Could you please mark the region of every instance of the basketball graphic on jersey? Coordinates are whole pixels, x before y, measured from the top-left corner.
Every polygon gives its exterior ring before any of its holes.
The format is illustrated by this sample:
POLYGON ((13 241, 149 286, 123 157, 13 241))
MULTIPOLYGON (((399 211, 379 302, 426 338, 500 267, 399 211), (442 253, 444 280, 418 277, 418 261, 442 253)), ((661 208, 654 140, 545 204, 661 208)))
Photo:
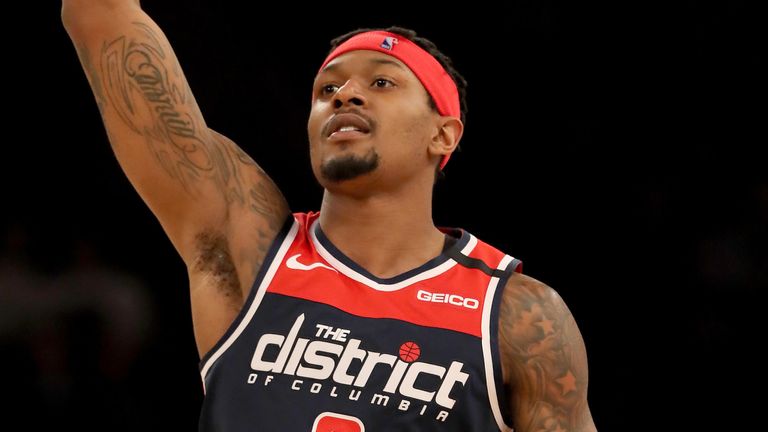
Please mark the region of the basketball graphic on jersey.
POLYGON ((420 355, 420 349, 419 345, 414 342, 410 341, 403 343, 400 347, 399 352, 399 356, 402 361, 409 363, 416 361, 420 355))
POLYGON ((312 430, 312 432, 364 432, 365 428, 361 420, 355 417, 331 412, 323 412, 315 420, 312 430))

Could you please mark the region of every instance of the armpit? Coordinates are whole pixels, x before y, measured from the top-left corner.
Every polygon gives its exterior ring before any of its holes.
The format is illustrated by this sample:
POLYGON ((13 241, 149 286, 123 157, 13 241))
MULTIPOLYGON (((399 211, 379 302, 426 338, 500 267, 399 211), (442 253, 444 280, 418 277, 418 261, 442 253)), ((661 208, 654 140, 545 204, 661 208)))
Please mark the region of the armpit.
POLYGON ((236 267, 232 258, 226 237, 221 233, 207 231, 198 234, 195 239, 195 246, 198 253, 191 270, 204 274, 209 283, 215 286, 220 294, 227 298, 238 307, 243 304, 243 295, 236 267))

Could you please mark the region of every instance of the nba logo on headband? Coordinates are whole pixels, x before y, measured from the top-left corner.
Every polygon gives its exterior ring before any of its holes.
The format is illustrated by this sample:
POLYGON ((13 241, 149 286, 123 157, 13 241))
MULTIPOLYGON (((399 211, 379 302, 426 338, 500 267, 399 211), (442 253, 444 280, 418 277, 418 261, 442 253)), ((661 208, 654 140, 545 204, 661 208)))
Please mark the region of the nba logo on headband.
POLYGON ((385 49, 390 50, 394 49, 394 45, 398 44, 398 39, 393 37, 385 37, 380 46, 385 49))

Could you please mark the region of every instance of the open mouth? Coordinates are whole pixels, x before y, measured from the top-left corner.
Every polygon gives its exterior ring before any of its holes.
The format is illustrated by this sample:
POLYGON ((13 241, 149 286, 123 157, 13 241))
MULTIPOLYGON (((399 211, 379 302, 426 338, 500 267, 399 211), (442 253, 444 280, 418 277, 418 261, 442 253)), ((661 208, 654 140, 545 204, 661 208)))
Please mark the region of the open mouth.
POLYGON ((327 126, 327 137, 331 140, 338 140, 351 139, 363 137, 369 134, 371 130, 369 122, 364 118, 356 114, 348 113, 338 114, 331 119, 327 126))

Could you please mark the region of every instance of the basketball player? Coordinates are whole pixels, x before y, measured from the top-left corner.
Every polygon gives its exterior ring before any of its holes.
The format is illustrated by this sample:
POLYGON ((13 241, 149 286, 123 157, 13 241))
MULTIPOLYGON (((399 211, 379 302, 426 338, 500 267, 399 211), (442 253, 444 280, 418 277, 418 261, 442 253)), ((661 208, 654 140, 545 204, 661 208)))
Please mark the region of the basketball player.
POLYGON ((86 72, 112 146, 123 170, 158 219, 188 268, 193 321, 205 394, 200 431, 521 431, 595 431, 587 401, 587 363, 584 345, 573 317, 555 290, 521 273, 521 263, 462 230, 434 227, 430 204, 436 172, 441 171, 462 137, 464 81, 432 43, 407 30, 367 31, 339 38, 315 77, 308 128, 312 170, 325 191, 320 213, 291 213, 285 198, 263 170, 231 140, 207 127, 166 37, 135 0, 63 0, 62 18, 86 72))

